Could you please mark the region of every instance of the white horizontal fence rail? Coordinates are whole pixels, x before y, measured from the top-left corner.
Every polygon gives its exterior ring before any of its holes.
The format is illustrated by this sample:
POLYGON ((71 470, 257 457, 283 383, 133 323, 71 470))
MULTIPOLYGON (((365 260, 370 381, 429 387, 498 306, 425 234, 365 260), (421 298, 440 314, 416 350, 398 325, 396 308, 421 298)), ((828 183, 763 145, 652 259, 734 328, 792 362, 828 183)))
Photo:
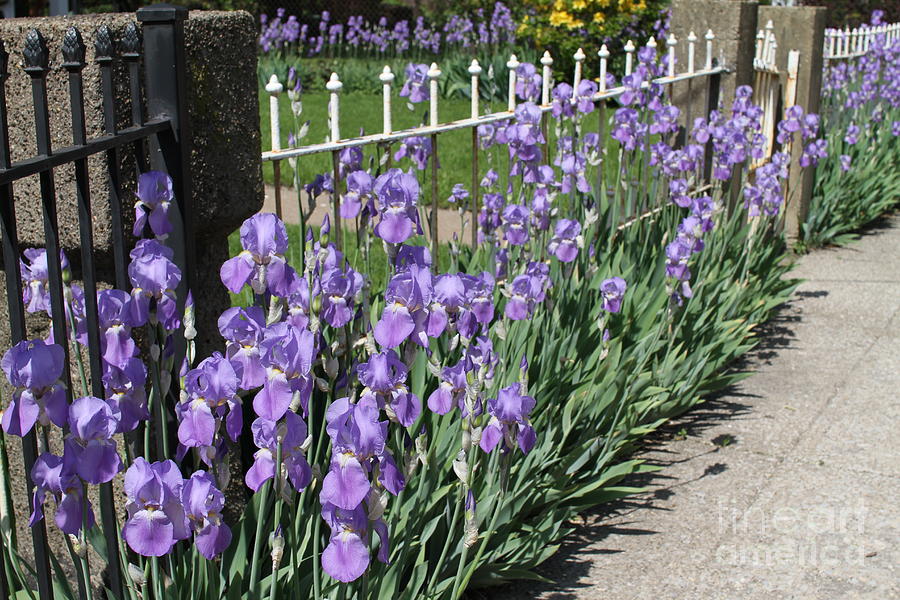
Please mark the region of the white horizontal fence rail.
MULTIPOLYGON (((262 160, 277 166, 284 159, 295 161, 300 157, 329 152, 334 158, 334 183, 332 223, 340 230, 339 204, 340 194, 338 155, 342 149, 372 145, 386 145, 415 136, 430 136, 432 144, 431 194, 432 212, 429 221, 433 246, 437 249, 437 135, 451 131, 465 129, 472 129, 472 161, 471 220, 474 245, 478 209, 478 152, 477 128, 481 125, 513 119, 518 100, 515 92, 519 62, 514 54, 507 63, 509 84, 507 110, 480 115, 478 88, 483 70, 475 59, 468 69, 472 84, 471 114, 470 118, 440 123, 438 82, 442 72, 434 62, 428 70, 426 83, 429 87, 429 125, 395 131, 392 127, 392 96, 395 92, 394 75, 388 67, 372 76, 378 78, 383 90, 382 132, 345 139, 340 137, 340 90, 342 86, 337 73, 333 73, 325 88, 332 92, 328 108, 331 136, 327 142, 283 149, 276 137, 281 131, 279 120, 278 101, 283 90, 276 76, 272 75, 266 89, 270 96, 270 113, 273 142, 271 149, 262 153, 262 160)), ((699 38, 692 33, 687 38, 689 61, 682 73, 676 72, 675 49, 679 41, 673 36, 669 37, 662 52, 668 59, 666 75, 653 80, 655 84, 666 86, 685 81, 690 85, 697 79, 709 78, 709 97, 718 98, 719 76, 728 70, 713 63, 713 43, 715 36, 711 30, 705 34, 705 60, 701 69, 695 68, 696 46, 699 38)), ((607 88, 606 71, 610 54, 605 44, 597 53, 600 58, 600 74, 597 93, 591 98, 600 110, 600 134, 603 139, 607 101, 614 99, 626 92, 626 86, 607 88)), ((539 107, 544 117, 552 110, 550 88, 552 57, 546 51, 540 61, 543 71, 543 85, 539 107)), ((581 48, 575 55, 574 90, 583 77, 586 55, 581 48)), ((626 55, 625 75, 631 73, 636 45, 629 40, 624 48, 626 55)), ((281 207, 280 179, 276 177, 275 185, 278 211, 281 207)), ((647 46, 656 49, 656 40, 651 38, 647 46)), ((650 82, 644 82, 642 87, 649 88, 650 82)))
POLYGON ((826 29, 824 45, 824 60, 830 60, 845 59, 858 57, 868 53, 873 44, 879 37, 883 36, 886 45, 890 45, 900 38, 900 23, 873 26, 864 25, 860 28, 826 29))

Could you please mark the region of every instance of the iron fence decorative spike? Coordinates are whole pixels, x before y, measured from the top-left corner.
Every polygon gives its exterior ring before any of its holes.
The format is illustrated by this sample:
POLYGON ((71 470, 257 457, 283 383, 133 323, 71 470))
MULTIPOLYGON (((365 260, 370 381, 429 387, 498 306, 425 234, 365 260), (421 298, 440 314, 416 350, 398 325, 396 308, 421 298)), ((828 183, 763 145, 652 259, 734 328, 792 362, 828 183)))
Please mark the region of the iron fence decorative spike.
POLYGON ((114 54, 114 44, 111 29, 106 25, 102 25, 97 29, 94 43, 95 51, 95 57, 97 62, 112 61, 114 54))
POLYGON ((8 69, 9 53, 6 51, 4 42, 0 38, 0 83, 9 75, 8 69))
POLYGON ((68 70, 80 70, 84 68, 85 64, 86 47, 80 32, 75 26, 71 26, 66 32, 63 41, 62 48, 62 52, 64 60, 63 66, 68 70))
POLYGON ((135 58, 140 56, 143 43, 141 30, 138 27, 136 22, 132 21, 126 25, 121 41, 122 55, 126 58, 135 58))
POLYGON ((49 69, 49 51, 45 39, 38 29, 31 29, 26 35, 23 53, 25 64, 25 71, 31 73, 44 72, 49 69))

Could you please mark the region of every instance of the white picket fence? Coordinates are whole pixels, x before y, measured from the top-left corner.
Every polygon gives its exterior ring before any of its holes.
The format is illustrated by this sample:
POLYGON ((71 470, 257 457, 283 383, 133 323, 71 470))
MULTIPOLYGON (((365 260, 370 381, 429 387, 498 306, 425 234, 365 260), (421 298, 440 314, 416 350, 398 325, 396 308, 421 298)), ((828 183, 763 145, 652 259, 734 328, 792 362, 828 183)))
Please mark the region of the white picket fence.
POLYGON ((889 45, 900 38, 900 23, 894 23, 871 27, 866 25, 860 28, 826 29, 824 45, 824 60, 832 60, 854 58, 866 54, 879 36, 884 36, 885 43, 889 45))
MULTIPOLYGON (((322 153, 332 153, 335 190, 340 190, 338 155, 344 148, 393 143, 414 136, 431 136, 433 152, 437 155, 437 136, 448 131, 467 129, 472 131, 472 159, 473 165, 472 198, 473 224, 478 208, 478 159, 477 126, 507 120, 512 117, 518 102, 516 91, 518 59, 513 54, 506 65, 508 70, 508 103, 505 111, 482 114, 478 91, 483 71, 477 60, 473 60, 468 70, 471 76, 471 113, 470 118, 442 123, 440 116, 438 81, 442 74, 438 64, 432 63, 427 74, 429 81, 429 125, 394 131, 392 120, 395 75, 387 65, 376 75, 383 91, 382 132, 353 138, 342 138, 340 114, 340 94, 343 86, 337 73, 333 73, 325 86, 330 94, 327 116, 330 124, 329 141, 293 148, 282 148, 279 103, 284 87, 273 74, 266 88, 270 96, 270 113, 272 148, 262 154, 262 161, 273 162, 276 177, 275 192, 276 213, 281 211, 280 161, 322 153)), ((698 67, 697 50, 698 37, 692 31, 687 38, 687 60, 683 70, 676 69, 675 53, 679 42, 673 34, 667 39, 666 47, 668 70, 666 75, 653 81, 665 87, 686 80, 690 86, 695 79, 708 78, 727 72, 725 68, 714 65, 714 32, 705 33, 705 60, 698 67)), ((604 111, 608 100, 614 99, 627 91, 623 85, 607 89, 606 78, 610 50, 604 44, 597 52, 599 58, 598 91, 591 99, 604 111)), ((551 110, 552 56, 546 51, 540 61, 542 66, 542 89, 540 109, 545 114, 551 110)), ((437 185, 437 156, 431 160, 431 198, 433 208, 430 219, 432 243, 436 245, 437 185)), ((572 83, 575 90, 585 75, 583 65, 587 55, 580 48, 574 56, 575 65, 572 83)), ((629 40, 625 46, 625 76, 632 72, 637 45, 629 40)), ((339 211, 340 192, 332 195, 334 221, 339 211)), ((658 43, 652 37, 646 45, 655 49, 658 43)), ((718 87, 718 76, 713 82, 718 87)))
POLYGON ((770 19, 764 29, 760 29, 757 34, 755 55, 753 63, 754 69, 753 98, 755 104, 763 109, 762 132, 765 137, 766 145, 763 156, 753 161, 752 168, 758 168, 769 161, 774 151, 776 140, 776 127, 784 112, 796 102, 796 92, 800 53, 794 49, 788 52, 787 63, 782 71, 777 62, 777 50, 778 46, 773 23, 770 19), (786 75, 782 85, 782 73, 786 75))

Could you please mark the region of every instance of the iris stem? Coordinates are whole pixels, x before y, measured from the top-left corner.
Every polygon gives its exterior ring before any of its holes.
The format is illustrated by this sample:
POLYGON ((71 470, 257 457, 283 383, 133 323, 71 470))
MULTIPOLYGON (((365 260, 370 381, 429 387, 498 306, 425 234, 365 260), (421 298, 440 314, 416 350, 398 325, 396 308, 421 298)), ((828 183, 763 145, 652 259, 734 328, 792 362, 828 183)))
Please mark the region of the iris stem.
POLYGON ((151 577, 153 581, 154 593, 156 600, 164 600, 162 580, 160 578, 160 574, 158 562, 158 557, 151 557, 151 577))
MULTIPOLYGON (((276 471, 274 483, 275 499, 275 512, 273 528, 273 545, 280 525, 283 500, 281 474, 283 447, 283 443, 279 438, 276 451, 276 471)), ((274 600, 276 596, 278 567, 273 555, 271 582, 269 590, 269 599, 274 600)))
MULTIPOLYGON (((73 352, 76 358, 82 392, 82 396, 89 396, 86 373, 82 357, 76 337, 76 325, 74 317, 74 312, 71 301, 67 298, 66 303, 68 310, 69 322, 69 326, 71 333, 70 340, 73 352)), ((67 287, 68 297, 71 293, 67 287)))
POLYGON ((79 555, 81 561, 85 585, 86 596, 88 600, 93 600, 93 592, 91 583, 90 570, 88 556, 88 547, 86 538, 88 527, 88 492, 87 485, 83 484, 82 492, 83 496, 82 526, 81 539, 81 551, 79 555))
POLYGON ((253 549, 251 557, 250 589, 251 593, 256 591, 258 583, 257 579, 258 575, 258 570, 260 547, 263 535, 262 533, 265 521, 266 521, 265 514, 268 498, 268 494, 271 481, 266 481, 263 485, 260 495, 260 502, 258 508, 257 519, 253 549))

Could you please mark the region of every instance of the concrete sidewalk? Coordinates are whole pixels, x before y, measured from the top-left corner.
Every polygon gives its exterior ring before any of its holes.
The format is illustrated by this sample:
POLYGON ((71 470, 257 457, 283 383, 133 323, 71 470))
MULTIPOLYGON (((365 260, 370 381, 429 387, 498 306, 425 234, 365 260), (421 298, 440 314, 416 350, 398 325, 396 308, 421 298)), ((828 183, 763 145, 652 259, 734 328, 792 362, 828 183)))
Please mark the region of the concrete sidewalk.
POLYGON ((793 298, 760 333, 762 342, 741 366, 757 373, 720 396, 704 403, 652 439, 642 457, 664 467, 662 471, 634 484, 648 486, 649 492, 580 519, 558 553, 538 570, 555 584, 514 583, 495 591, 472 594, 490 600, 563 599, 799 599, 900 598, 900 285, 900 216, 895 215, 866 232, 861 240, 847 248, 819 250, 801 258, 793 276, 806 279, 793 298))

